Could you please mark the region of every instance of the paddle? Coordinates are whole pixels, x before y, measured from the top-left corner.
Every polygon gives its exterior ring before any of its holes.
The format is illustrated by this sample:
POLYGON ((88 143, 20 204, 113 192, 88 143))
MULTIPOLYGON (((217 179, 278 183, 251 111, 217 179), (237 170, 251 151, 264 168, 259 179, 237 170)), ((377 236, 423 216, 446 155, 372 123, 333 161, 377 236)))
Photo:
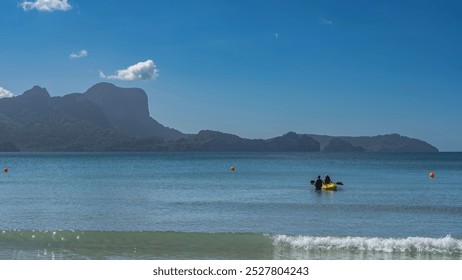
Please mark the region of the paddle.
MULTIPOLYGON (((311 180, 310 183, 312 185, 314 185, 315 181, 316 180, 311 180)), ((336 185, 345 185, 341 182, 337 182, 336 185)))

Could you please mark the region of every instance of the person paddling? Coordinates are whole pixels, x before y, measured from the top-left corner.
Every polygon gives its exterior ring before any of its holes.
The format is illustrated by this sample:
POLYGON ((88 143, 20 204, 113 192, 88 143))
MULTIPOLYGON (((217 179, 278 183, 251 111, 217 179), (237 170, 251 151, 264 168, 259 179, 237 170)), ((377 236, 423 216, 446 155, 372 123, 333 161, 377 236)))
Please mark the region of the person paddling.
POLYGON ((317 179, 314 184, 316 188, 316 190, 321 190, 322 188, 323 182, 320 176, 318 176, 317 179))
POLYGON ((324 182, 325 184, 329 184, 332 183, 332 182, 329 175, 327 174, 325 177, 324 182))

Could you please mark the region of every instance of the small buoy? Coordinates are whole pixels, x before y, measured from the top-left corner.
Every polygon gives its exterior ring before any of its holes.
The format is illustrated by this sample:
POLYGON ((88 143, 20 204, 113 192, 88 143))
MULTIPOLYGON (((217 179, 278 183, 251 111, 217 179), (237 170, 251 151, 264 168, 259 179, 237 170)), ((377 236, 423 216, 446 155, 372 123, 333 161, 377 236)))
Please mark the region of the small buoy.
POLYGON ((6 173, 8 173, 9 169, 7 168, 5 168, 2 170, 6 173))
POLYGON ((233 166, 232 166, 229 168, 231 169, 229 170, 234 172, 235 171, 235 167, 233 166))
POLYGON ((430 178, 434 178, 435 177, 435 173, 434 172, 430 172, 429 175, 430 178))

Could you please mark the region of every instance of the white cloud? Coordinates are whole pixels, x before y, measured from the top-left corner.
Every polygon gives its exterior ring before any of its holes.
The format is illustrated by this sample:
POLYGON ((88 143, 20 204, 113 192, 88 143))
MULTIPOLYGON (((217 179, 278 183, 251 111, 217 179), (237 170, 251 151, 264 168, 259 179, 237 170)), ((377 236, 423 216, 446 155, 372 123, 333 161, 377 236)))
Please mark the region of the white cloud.
POLYGON ((13 93, 12 93, 9 91, 1 87, 0 88, 0 98, 14 97, 12 96, 14 96, 13 93))
POLYGON ((39 11, 43 11, 50 12, 57 10, 66 11, 71 9, 72 7, 68 2, 68 0, 37 0, 33 1, 24 1, 19 5, 24 9, 22 10, 27 11, 35 9, 39 11))
POLYGON ((275 39, 278 39, 279 37, 279 33, 275 33, 274 35, 275 39))
POLYGON ((70 58, 73 59, 87 57, 88 55, 88 51, 84 49, 85 50, 82 50, 76 53, 72 53, 70 54, 70 58))
POLYGON ((138 80, 144 80, 155 79, 159 75, 159 71, 153 61, 154 60, 146 60, 148 61, 138 63, 134 65, 128 67, 127 69, 117 70, 115 75, 106 76, 101 70, 100 73, 100 77, 106 79, 113 79, 129 81, 138 80))
POLYGON ((325 18, 320 18, 320 22, 323 24, 328 25, 333 25, 333 21, 331 20, 329 20, 325 18))

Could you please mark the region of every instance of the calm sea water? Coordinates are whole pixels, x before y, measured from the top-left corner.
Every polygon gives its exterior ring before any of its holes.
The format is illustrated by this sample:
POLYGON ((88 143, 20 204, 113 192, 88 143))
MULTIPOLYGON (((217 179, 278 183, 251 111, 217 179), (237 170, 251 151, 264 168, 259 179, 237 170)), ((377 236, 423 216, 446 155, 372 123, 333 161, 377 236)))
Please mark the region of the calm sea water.
POLYGON ((0 167, 9 167, 9 172, 0 174, 0 259, 462 259, 462 153, 356 153, 352 154, 322 153, 2 153, 0 157, 0 167), (327 172, 334 181, 345 183, 335 192, 315 192, 309 181, 327 172), (437 174, 433 180, 428 177, 429 171, 437 174), (231 166, 236 168, 234 172, 229 171, 231 166))

